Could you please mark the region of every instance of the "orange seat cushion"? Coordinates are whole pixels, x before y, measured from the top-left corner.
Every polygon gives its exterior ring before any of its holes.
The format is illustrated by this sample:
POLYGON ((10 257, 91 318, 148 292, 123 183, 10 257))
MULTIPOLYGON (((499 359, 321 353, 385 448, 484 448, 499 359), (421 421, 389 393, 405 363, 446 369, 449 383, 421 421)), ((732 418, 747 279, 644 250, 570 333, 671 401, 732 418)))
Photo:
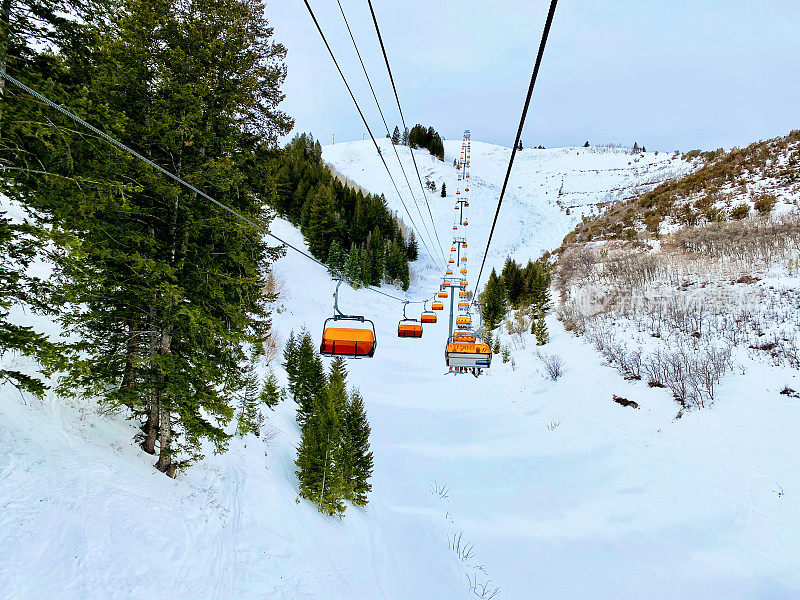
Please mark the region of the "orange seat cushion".
POLYGON ((323 337, 320 349, 320 354, 326 354, 356 356, 370 356, 374 353, 375 341, 375 337, 371 329, 348 328, 328 327, 323 331, 323 337))

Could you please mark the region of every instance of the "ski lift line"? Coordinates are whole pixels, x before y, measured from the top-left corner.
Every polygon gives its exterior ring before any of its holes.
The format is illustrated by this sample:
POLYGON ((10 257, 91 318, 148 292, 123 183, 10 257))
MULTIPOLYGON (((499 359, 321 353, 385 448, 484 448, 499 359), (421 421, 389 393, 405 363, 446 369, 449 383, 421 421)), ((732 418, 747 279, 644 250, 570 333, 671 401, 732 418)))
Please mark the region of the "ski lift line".
MULTIPOLYGON (((268 229, 247 217, 240 212, 217 200, 178 176, 160 166, 129 147, 86 121, 64 107, 54 102, 40 93, 21 82, 3 70, 0 70, 0 77, 18 87, 33 97, 61 113, 65 116, 93 132, 104 140, 126 153, 143 162, 164 175, 239 219, 250 225, 263 234, 270 237, 308 259, 327 269, 327 265, 310 254, 272 233, 268 229)), ((411 304, 420 304, 430 300, 411 301, 388 293, 373 286, 364 286, 364 288, 401 302, 407 302, 411 304)))
POLYGON ((535 63, 523 108, 516 136, 497 206, 481 265, 475 284, 475 293, 477 294, 480 280, 487 256, 490 245, 506 190, 515 157, 520 140, 523 128, 541 63, 558 0, 551 0, 549 10, 544 27, 535 63))
MULTIPOLYGON (((406 205, 382 153, 371 130, 363 112, 355 97, 337 60, 311 7, 308 0, 303 0, 315 25, 332 59, 337 70, 351 97, 372 141, 386 171, 389 176, 395 190, 414 228, 418 231, 420 231, 406 205)), ((423 236, 419 235, 428 254, 435 263, 437 260, 429 248, 423 236)))
MULTIPOLYGON (((375 28, 393 90, 399 112, 404 129, 408 129, 401 106, 398 93, 388 59, 388 57, 377 20, 371 0, 367 0, 375 28)), ((413 163, 427 208, 433 226, 437 241, 441 250, 443 246, 439 238, 428 200, 415 157, 412 146, 409 144, 409 148, 413 163)))
MULTIPOLYGON (((362 57, 347 19, 340 0, 337 0, 338 5, 344 21, 368 84, 386 130, 388 136, 390 135, 389 128, 380 104, 364 63, 362 57)), ((393 150, 410 193, 424 226, 429 241, 433 244, 433 237, 430 235, 425 218, 421 211, 402 163, 394 143, 392 143, 393 150)), ((444 254, 440 244, 439 251, 444 261, 444 254)), ((432 225, 435 232, 435 224, 432 220, 432 225)))

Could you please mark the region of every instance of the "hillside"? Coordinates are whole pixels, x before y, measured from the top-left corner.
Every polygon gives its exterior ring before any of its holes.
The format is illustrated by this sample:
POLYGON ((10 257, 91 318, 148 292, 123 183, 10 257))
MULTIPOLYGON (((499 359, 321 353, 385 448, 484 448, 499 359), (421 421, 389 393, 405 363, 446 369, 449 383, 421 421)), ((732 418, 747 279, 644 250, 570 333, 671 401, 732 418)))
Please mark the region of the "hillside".
MULTIPOLYGON (((294 460, 299 437, 293 401, 285 401, 270 413, 261 437, 235 438, 227 454, 211 454, 172 481, 152 468, 152 459, 134 444, 135 425, 120 414, 105 414, 90 400, 68 400, 51 393, 43 402, 23 396, 6 384, 0 392, 0 538, 6 559, 0 562, 0 586, 12 598, 306 598, 310 599, 619 598, 790 598, 800 593, 800 536, 797 398, 779 393, 787 385, 800 390, 798 371, 785 364, 773 365, 744 353, 718 386, 714 406, 675 417, 678 407, 669 392, 622 376, 588 342, 567 332, 555 316, 547 317, 552 339, 539 357, 531 334, 502 338, 512 349, 513 362, 496 361, 480 379, 444 375, 445 322, 428 327, 419 341, 396 338, 401 303, 368 291, 342 288, 341 306, 375 321, 379 345, 374 359, 348 362, 349 382, 363 392, 371 424, 375 467, 370 503, 363 511, 349 506, 342 521, 322 516, 310 503, 298 499, 294 460), (542 357, 561 356, 564 374, 550 380, 542 357), (638 410, 618 405, 614 395, 636 401, 638 410)), ((656 178, 689 173, 694 164, 654 153, 636 163, 620 149, 526 150, 519 156, 488 263, 498 267, 509 253, 523 260, 556 247, 592 205, 651 186, 656 178)), ((333 285, 324 269, 291 252, 273 265, 280 295, 273 308, 275 341, 280 347, 291 332, 307 326, 318 342, 324 316, 331 314, 333 285)), ((509 150, 473 141, 473 178, 469 234, 473 261, 486 238, 509 150)), ((370 192, 385 193, 391 209, 402 211, 367 144, 355 142, 323 148, 326 162, 370 192)), ((445 142, 445 163, 419 153, 422 172, 455 193, 454 142, 445 142)), ((415 263, 409 299, 430 295, 441 271, 424 258, 415 263)), ((428 194, 442 242, 451 230, 452 199, 428 194)), ((300 232, 277 218, 272 232, 302 247, 300 232)), ((3 359, 25 367, 25 360, 6 355, 3 359)), ((277 358, 271 365, 286 383, 277 358)))
POLYGON ((787 136, 754 143, 744 148, 709 152, 691 151, 683 156, 684 160, 693 162, 696 169, 693 173, 664 183, 645 193, 615 203, 596 218, 582 221, 564 242, 583 242, 600 239, 622 239, 651 238, 686 227, 742 219, 752 213, 764 214, 789 212, 800 203, 800 130, 790 132, 787 136))
MULTIPOLYGON (((696 167, 672 154, 650 153, 631 155, 630 149, 593 146, 586 148, 525 149, 517 154, 502 210, 502 227, 496 232, 487 261, 487 267, 500 267, 508 255, 526 261, 558 246, 566 234, 586 215, 593 214, 608 203, 649 190, 665 180, 686 174, 696 167)), ((475 249, 482 249, 485 245, 510 156, 510 149, 478 141, 472 141, 472 182, 468 214, 471 219, 468 233, 475 249)), ((384 193, 389 206, 409 225, 409 220, 370 141, 345 143, 323 147, 323 159, 341 174, 372 193, 384 193)), ((439 161, 424 150, 417 150, 415 154, 423 181, 430 180, 437 185, 436 191, 426 193, 442 244, 448 245, 456 188, 456 169, 452 164, 460 150, 460 140, 445 140, 445 161, 439 161), (444 181, 449 197, 441 198, 439 192, 444 181)), ((378 143, 405 198, 413 218, 422 230, 422 224, 398 168, 388 139, 379 139, 378 143)), ((398 145, 398 152, 411 182, 417 181, 408 148, 398 145)), ((421 264, 417 264, 417 273, 428 273, 429 264, 423 250, 421 264)), ((417 185, 412 188, 426 218, 428 214, 417 185)))

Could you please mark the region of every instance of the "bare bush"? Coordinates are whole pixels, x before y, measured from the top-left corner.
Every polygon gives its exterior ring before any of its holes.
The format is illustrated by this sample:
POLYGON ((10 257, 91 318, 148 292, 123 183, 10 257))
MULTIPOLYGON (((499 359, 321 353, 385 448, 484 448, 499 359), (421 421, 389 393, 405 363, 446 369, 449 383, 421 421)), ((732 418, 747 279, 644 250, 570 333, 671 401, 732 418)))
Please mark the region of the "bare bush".
POLYGON ((500 589, 498 587, 494 586, 492 581, 488 579, 482 581, 479 577, 479 575, 476 571, 473 576, 467 575, 469 586, 469 591, 473 593, 478 598, 485 600, 490 600, 495 597, 500 593, 500 589))
POLYGON ((438 496, 442 499, 447 499, 449 495, 449 491, 450 491, 449 487, 445 484, 440 485, 438 482, 434 482, 434 483, 431 487, 431 493, 438 496))
POLYGON ((537 352, 538 357, 544 366, 546 375, 550 380, 555 381, 559 379, 563 374, 563 368, 564 364, 563 360, 559 355, 537 352))
POLYGON ((467 540, 463 539, 463 532, 453 533, 451 539, 448 535, 450 549, 455 552, 459 559, 464 562, 474 557, 474 543, 467 540))

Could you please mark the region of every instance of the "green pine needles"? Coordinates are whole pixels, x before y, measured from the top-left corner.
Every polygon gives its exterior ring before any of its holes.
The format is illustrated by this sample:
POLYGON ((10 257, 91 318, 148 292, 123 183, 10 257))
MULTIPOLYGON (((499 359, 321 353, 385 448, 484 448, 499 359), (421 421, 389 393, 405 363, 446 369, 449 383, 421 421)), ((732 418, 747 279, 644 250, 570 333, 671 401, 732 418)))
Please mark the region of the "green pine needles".
POLYGON ((369 481, 373 468, 373 458, 369 443, 370 429, 362 396, 354 389, 348 392, 346 384, 347 372, 343 358, 335 358, 326 377, 320 356, 315 352, 310 334, 304 330, 297 338, 292 334, 286 344, 284 351, 284 365, 289 375, 289 391, 297 403, 297 421, 301 428, 301 440, 296 461, 300 495, 316 504, 321 512, 330 515, 342 515, 345 510, 345 501, 360 507, 368 503, 367 495, 371 489, 369 481))

